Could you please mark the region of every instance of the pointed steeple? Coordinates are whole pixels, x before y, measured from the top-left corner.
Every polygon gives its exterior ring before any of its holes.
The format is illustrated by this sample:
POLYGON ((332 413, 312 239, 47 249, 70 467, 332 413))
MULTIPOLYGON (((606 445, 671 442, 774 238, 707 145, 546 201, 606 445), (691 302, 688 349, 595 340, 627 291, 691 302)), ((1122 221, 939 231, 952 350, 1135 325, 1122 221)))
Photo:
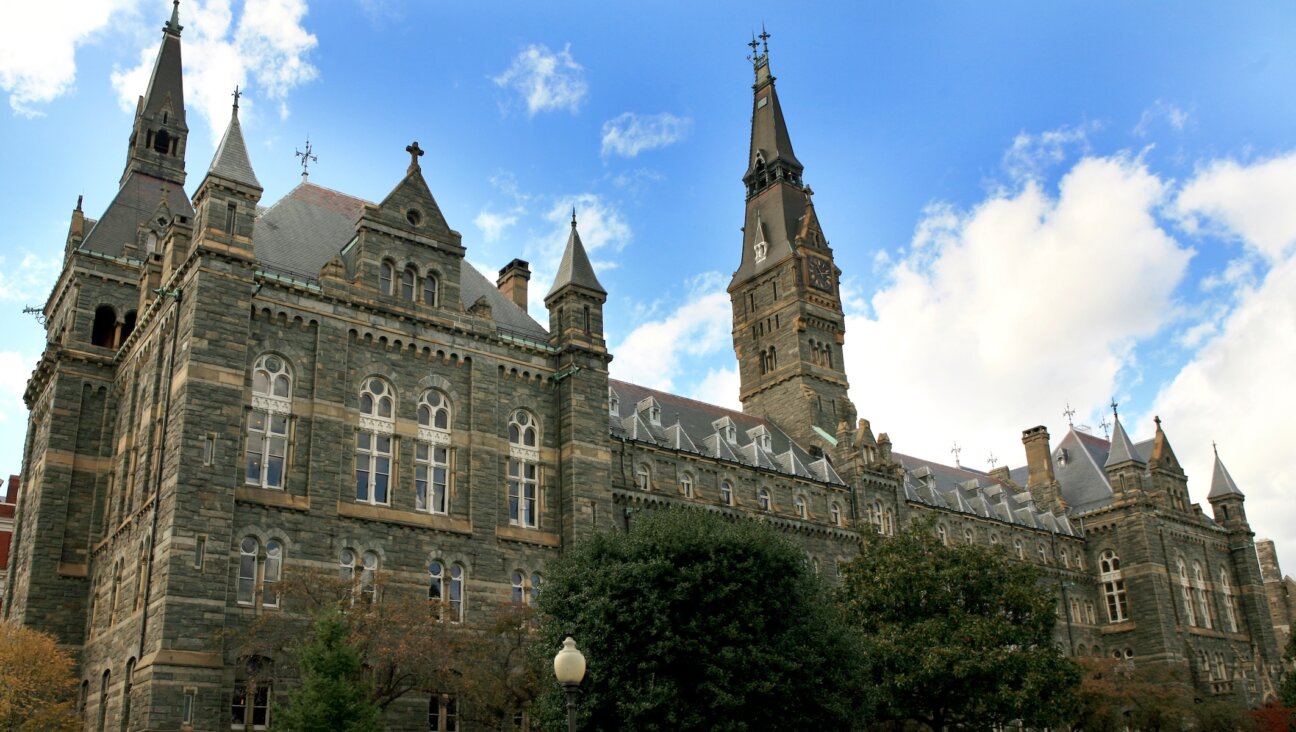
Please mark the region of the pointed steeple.
POLYGON ((607 294, 598 281, 578 232, 575 212, 573 208, 570 235, 552 287, 545 299, 546 303, 562 290, 568 287, 578 287, 603 296, 607 294))
POLYGON ((1221 460, 1216 449, 1214 460, 1211 488, 1207 499, 1212 501, 1231 496, 1244 497, 1242 493, 1221 460))
POLYGON ((171 19, 163 27, 163 37, 145 93, 139 99, 129 144, 127 164, 122 176, 123 185, 132 172, 141 172, 151 176, 182 184, 185 178, 184 155, 188 131, 184 104, 181 45, 181 32, 183 27, 179 24, 178 0, 174 0, 171 19))
POLYGON ((239 108, 238 99, 241 94, 236 86, 234 94, 235 100, 233 106, 231 119, 213 158, 207 174, 260 189, 261 187, 250 162, 242 133, 238 114, 239 108))
POLYGON ((1128 462, 1142 463, 1132 442, 1123 427, 1118 416, 1115 417, 1110 451, 1104 467, 1108 468, 1128 462))
POLYGON ((775 79, 770 72, 768 45, 769 34, 763 31, 764 50, 752 56, 755 74, 753 113, 750 144, 749 167, 743 179, 748 182, 748 196, 755 194, 775 180, 778 173, 794 174, 798 180, 804 168, 794 154, 790 137, 775 87, 775 79), (762 164, 771 174, 762 182, 759 169, 762 164))

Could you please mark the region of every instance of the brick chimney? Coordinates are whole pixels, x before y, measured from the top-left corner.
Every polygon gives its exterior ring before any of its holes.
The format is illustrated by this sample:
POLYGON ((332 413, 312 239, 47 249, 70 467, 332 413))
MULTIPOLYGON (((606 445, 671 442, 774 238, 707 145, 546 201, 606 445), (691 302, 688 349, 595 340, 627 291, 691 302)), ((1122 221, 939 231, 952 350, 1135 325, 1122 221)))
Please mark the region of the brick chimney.
POLYGON ((1026 486, 1038 508, 1056 513, 1064 513, 1067 505, 1061 494, 1061 488, 1055 476, 1049 440, 1049 434, 1045 426, 1037 426, 1023 431, 1022 438, 1027 460, 1028 474, 1026 486))
POLYGON ((528 301, 528 282, 531 276, 528 262, 515 258, 499 271, 497 286, 500 292, 526 312, 528 301))

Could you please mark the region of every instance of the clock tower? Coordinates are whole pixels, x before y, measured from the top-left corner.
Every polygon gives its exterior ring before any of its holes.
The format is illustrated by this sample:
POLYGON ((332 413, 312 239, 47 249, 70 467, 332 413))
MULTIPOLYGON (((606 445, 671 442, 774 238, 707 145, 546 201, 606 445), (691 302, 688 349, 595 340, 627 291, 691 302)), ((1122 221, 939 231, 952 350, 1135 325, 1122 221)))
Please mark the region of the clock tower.
POLYGON ((802 180, 803 167, 794 154, 769 67, 768 34, 762 32, 760 44, 752 42, 755 77, 750 152, 745 176, 746 208, 741 259, 728 289, 732 303, 734 348, 739 364, 743 411, 771 419, 803 447, 829 450, 842 421, 853 427, 857 413, 849 398, 842 348, 845 330, 839 288, 839 272, 815 212, 811 190, 802 180))

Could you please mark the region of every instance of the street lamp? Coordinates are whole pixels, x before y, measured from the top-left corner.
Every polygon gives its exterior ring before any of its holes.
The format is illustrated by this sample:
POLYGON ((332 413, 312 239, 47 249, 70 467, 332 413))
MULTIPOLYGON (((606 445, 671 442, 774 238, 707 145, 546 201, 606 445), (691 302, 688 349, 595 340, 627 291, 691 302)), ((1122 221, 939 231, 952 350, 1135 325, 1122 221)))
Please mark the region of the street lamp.
POLYGON ((575 718, 576 706, 576 698, 579 691, 579 686, 584 677, 586 670, 586 660, 582 653, 577 649, 574 639, 569 636, 563 642, 563 647, 554 658, 554 670, 556 678, 565 690, 567 703, 568 732, 575 732, 576 728, 575 718))

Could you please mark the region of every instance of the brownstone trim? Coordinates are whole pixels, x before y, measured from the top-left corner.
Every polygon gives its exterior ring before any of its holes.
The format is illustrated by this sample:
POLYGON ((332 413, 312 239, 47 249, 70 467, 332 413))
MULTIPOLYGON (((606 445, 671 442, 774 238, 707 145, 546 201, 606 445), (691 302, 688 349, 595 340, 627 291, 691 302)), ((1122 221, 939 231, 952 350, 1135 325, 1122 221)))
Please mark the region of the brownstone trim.
POLYGON ((497 538, 512 541, 552 547, 561 547, 561 536, 556 533, 546 532, 533 529, 527 529, 519 527, 497 527, 495 531, 497 538))
POLYGON ((153 665, 218 669, 224 669, 224 664, 221 654, 214 652, 206 652, 171 650, 160 650, 146 655, 138 662, 135 668, 137 672, 153 665))
POLYGON ((88 565, 84 563, 77 564, 69 563, 59 563, 57 567, 57 573, 61 576, 67 577, 84 578, 88 576, 88 565))
POLYGON ((432 529, 468 535, 472 535, 472 526, 470 520, 453 518, 448 516, 398 510, 387 507, 354 502, 338 501, 337 512, 339 516, 432 529))
POLYGON ((284 491, 244 486, 235 487, 235 499, 240 502, 251 503, 303 511, 309 511, 311 502, 309 497, 294 496, 284 491))

